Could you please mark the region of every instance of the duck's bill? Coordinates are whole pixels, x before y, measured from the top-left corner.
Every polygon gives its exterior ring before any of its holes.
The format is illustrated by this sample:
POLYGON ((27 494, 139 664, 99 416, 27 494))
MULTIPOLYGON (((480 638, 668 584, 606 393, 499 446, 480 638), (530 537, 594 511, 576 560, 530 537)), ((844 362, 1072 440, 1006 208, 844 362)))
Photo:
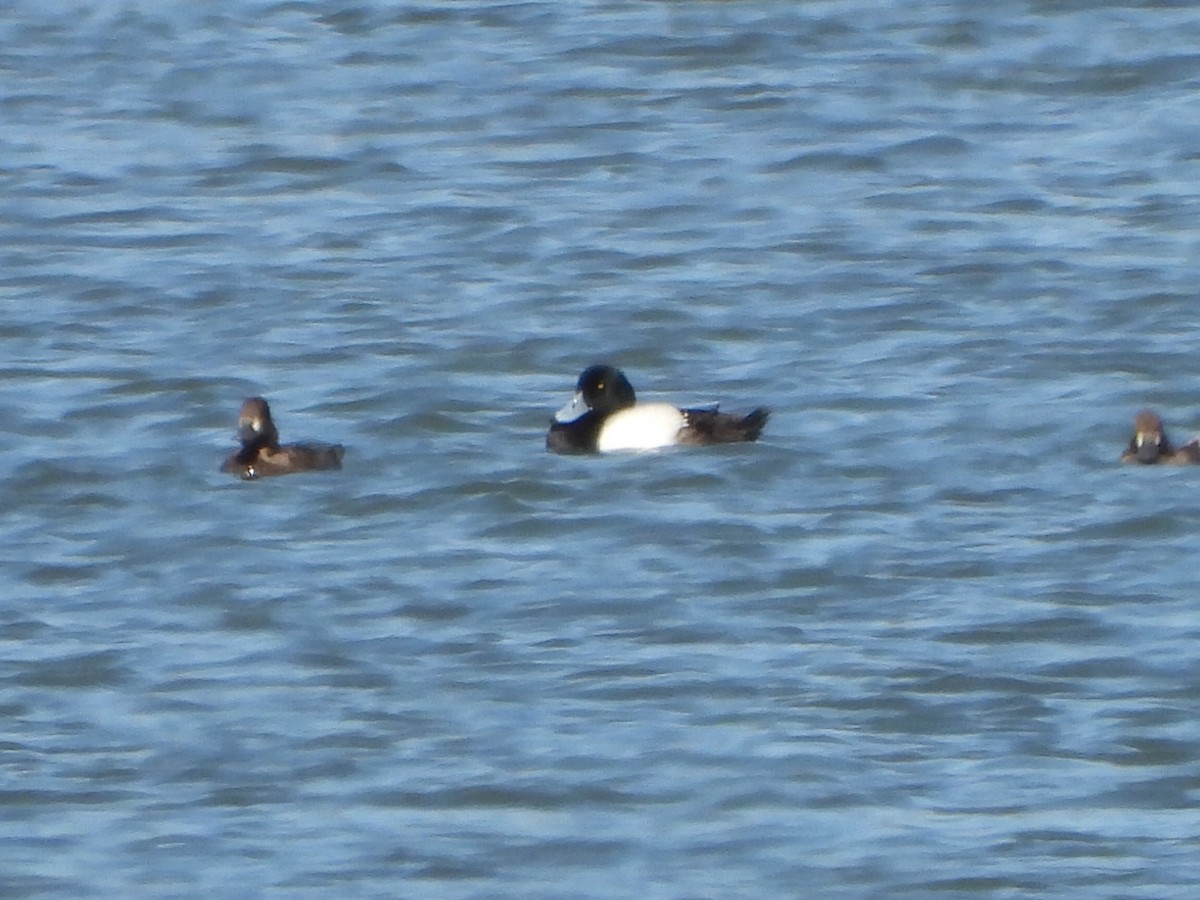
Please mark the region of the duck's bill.
POLYGON ((257 419, 239 419, 236 435, 238 440, 246 441, 251 440, 258 436, 261 432, 261 422, 257 419))
POLYGON ((572 400, 555 413, 554 420, 559 423, 566 423, 571 422, 577 419, 587 411, 587 407, 580 393, 576 393, 573 397, 572 400))

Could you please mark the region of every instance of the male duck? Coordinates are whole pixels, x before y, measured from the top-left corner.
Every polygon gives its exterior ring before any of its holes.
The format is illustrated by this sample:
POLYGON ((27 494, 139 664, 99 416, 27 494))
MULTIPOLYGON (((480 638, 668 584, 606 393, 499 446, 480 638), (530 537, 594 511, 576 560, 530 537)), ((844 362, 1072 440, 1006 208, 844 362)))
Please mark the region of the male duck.
POLYGON ((769 409, 758 408, 743 416, 719 412, 715 409, 681 409, 666 403, 636 403, 634 389, 620 369, 607 365, 592 365, 580 375, 572 401, 555 415, 546 439, 547 450, 562 454, 602 453, 616 451, 650 450, 673 445, 705 445, 752 441, 758 438, 769 416, 769 409))
POLYGON ((241 443, 241 448, 222 463, 221 471, 235 474, 245 480, 314 470, 340 469, 344 450, 341 445, 299 444, 280 445, 278 431, 272 419, 267 401, 261 397, 250 397, 243 402, 239 416, 237 436, 241 443))

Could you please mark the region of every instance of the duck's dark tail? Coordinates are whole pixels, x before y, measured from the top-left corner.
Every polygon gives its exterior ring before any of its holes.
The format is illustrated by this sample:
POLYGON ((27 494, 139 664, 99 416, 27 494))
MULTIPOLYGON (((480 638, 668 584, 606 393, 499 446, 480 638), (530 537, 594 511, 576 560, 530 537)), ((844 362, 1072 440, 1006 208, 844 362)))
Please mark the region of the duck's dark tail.
POLYGON ((768 408, 758 408, 743 416, 719 412, 715 410, 691 409, 683 411, 688 422, 680 436, 680 443, 702 445, 754 441, 758 439, 770 415, 768 408))

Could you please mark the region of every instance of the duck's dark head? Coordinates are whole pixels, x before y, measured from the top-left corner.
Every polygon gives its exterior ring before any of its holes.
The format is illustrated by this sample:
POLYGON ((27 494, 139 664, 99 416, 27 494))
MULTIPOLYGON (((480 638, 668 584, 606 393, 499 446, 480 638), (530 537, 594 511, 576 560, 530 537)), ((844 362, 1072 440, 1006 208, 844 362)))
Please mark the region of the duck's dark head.
POLYGON ((555 414, 554 420, 560 423, 573 422, 590 411, 602 418, 618 410, 635 405, 636 399, 633 388, 620 370, 608 365, 597 364, 585 369, 578 379, 573 399, 555 414))
POLYGON ((277 447, 279 439, 278 432, 272 419, 268 403, 263 397, 251 397, 243 401, 238 421, 237 436, 244 448, 277 447))
POLYGON ((588 367, 579 377, 576 387, 576 394, 588 408, 600 412, 610 412, 634 406, 636 402, 635 392, 623 372, 612 366, 599 364, 588 367))
POLYGON ((1150 464, 1158 462, 1161 457, 1170 456, 1174 452, 1165 433, 1161 420, 1157 414, 1151 410, 1142 410, 1135 416, 1134 431, 1127 452, 1136 458, 1139 463, 1150 464))

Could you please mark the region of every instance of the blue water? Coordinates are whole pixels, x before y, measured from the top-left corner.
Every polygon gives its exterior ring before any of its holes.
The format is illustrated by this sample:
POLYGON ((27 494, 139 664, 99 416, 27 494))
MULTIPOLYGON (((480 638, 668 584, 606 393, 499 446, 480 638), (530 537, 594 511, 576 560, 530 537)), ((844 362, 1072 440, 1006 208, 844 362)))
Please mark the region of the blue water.
POLYGON ((0 555, 0 897, 351 897, 356 898, 1195 897, 1200 878, 1200 622, 1196 614, 1197 472, 1115 464, 1139 407, 1157 407, 1177 441, 1199 430, 1194 353, 1200 318, 1200 14, 1188 3, 615 2, 539 3, 13 2, 0 13, 0 555), (544 429, 588 363, 620 364, 643 398, 774 410, 760 444, 602 458, 560 458, 543 452, 544 429), (343 442, 344 470, 246 483, 219 474, 243 396, 267 395, 285 438, 343 442))

